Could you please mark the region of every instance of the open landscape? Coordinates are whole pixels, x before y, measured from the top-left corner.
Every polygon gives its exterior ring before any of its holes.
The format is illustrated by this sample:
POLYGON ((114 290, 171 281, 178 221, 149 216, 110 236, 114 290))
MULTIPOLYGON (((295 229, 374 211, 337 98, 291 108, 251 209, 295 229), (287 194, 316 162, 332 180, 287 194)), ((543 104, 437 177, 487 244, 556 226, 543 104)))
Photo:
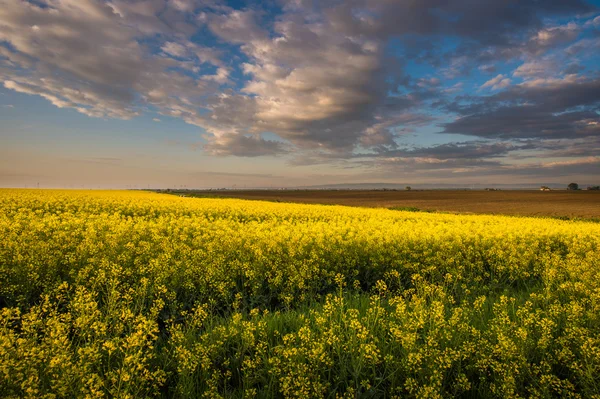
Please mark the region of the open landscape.
POLYGON ((227 199, 189 198, 138 191, 4 190, 0 192, 0 396, 37 398, 70 397, 224 397, 228 398, 391 397, 597 397, 600 393, 600 224, 580 221, 482 215, 461 215, 227 199))
POLYGON ((600 0, 0 0, 0 399, 169 399, 439 399, 462 398, 600 399, 600 0))
POLYGON ((387 190, 291 190, 169 190, 174 194, 194 197, 217 198, 233 198, 314 204, 340 205, 366 207, 392 208, 416 211, 429 211, 457 213, 495 214, 525 216, 600 219, 600 191, 569 191, 565 190, 545 192, 529 190, 486 191, 456 190, 413 190, 409 191, 387 190))

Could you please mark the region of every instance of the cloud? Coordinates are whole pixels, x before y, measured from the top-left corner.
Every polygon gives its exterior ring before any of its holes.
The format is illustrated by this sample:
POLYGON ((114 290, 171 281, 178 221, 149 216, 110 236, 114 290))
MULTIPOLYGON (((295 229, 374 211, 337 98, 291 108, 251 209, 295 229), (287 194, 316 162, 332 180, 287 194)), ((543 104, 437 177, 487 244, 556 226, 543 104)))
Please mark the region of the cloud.
POLYGON ((497 69, 495 65, 489 64, 485 65, 483 65, 478 68, 481 71, 489 74, 494 73, 495 73, 497 69))
POLYGON ((197 7, 201 5, 201 2, 196 0, 170 0, 168 3, 170 7, 172 7, 180 11, 185 12, 193 12, 197 7))
POLYGON ((405 179, 424 181, 434 178, 437 183, 449 178, 452 182, 467 181, 484 182, 491 185, 495 181, 514 183, 527 182, 557 182, 567 178, 580 179, 595 176, 600 165, 600 157, 590 157, 565 161, 540 161, 511 164, 504 163, 499 160, 458 158, 445 160, 424 157, 420 158, 405 158, 399 157, 369 162, 372 168, 365 173, 364 177, 383 179, 388 179, 400 176, 405 179))
POLYGON ((444 133, 462 134, 486 138, 516 139, 529 138, 578 138, 600 135, 600 115, 598 111, 600 103, 600 79, 568 75, 561 79, 537 79, 526 82, 494 95, 476 99, 470 104, 463 107, 459 102, 455 102, 449 107, 459 114, 459 118, 452 122, 444 124, 444 133))
MULTIPOLYGON (((404 3, 355 1, 350 4, 323 2, 313 7, 304 2, 285 3, 285 13, 276 20, 270 33, 259 25, 260 14, 251 9, 209 14, 206 19, 211 30, 222 39, 239 45, 249 60, 244 65, 244 71, 251 79, 235 97, 251 96, 252 101, 257 113, 250 118, 242 118, 245 124, 251 119, 255 124, 250 128, 239 126, 234 129, 240 133, 252 129, 274 132, 282 138, 301 148, 348 152, 358 145, 365 147, 394 146, 401 122, 397 116, 409 108, 419 106, 426 92, 416 93, 405 109, 391 110, 384 105, 390 89, 386 81, 385 44, 393 36, 408 34, 456 34, 487 45, 499 43, 497 37, 542 24, 538 16, 589 10, 585 3, 560 1, 539 5, 534 13, 529 2, 521 2, 513 9, 499 4, 482 6, 466 1, 454 2, 447 6, 422 2, 408 6, 404 3), (441 15, 454 17, 449 20, 441 15)), ((446 73, 450 78, 469 68, 469 59, 455 57, 446 73)), ((485 86, 497 90, 508 87, 512 81, 504 77, 485 86)), ((438 78, 417 81, 416 86, 422 89, 439 86, 438 78)), ((214 132, 219 128, 211 124, 210 129, 214 132)), ((229 130, 233 127, 228 123, 223 130, 229 130)), ((548 30, 558 36, 558 31, 548 30)))
POLYGON ((582 159, 577 159, 565 161, 556 161, 541 163, 540 166, 546 168, 560 168, 572 166, 587 165, 600 165, 600 157, 589 157, 582 159))
POLYGON ((521 65, 513 72, 513 76, 522 78, 527 79, 536 77, 540 77, 553 76, 558 70, 558 66, 556 61, 551 59, 543 59, 541 60, 532 60, 525 63, 521 65))
POLYGON ((534 36, 529 41, 528 45, 532 51, 537 53, 549 48, 555 47, 558 45, 573 41, 579 35, 581 28, 578 24, 571 22, 565 25, 545 28, 538 30, 534 36))
POLYGON ((412 127, 423 126, 433 121, 433 117, 426 115, 407 112, 396 115, 394 118, 387 118, 378 123, 376 123, 366 129, 360 140, 361 145, 366 148, 375 148, 381 151, 392 148, 396 148, 395 136, 411 130, 412 127))
POLYGON ((486 88, 490 88, 493 90, 498 90, 509 87, 511 83, 511 80, 504 75, 500 74, 495 77, 496 78, 491 79, 484 83, 481 87, 482 89, 486 88))
POLYGON ((261 137, 232 134, 225 134, 220 136, 218 140, 214 140, 203 146, 206 151, 214 155, 231 155, 247 157, 254 157, 272 155, 278 155, 285 152, 285 146, 279 142, 270 140, 266 140, 261 137))
POLYGON ((567 65, 562 72, 562 74, 569 75, 575 75, 579 74, 585 70, 585 66, 576 63, 572 63, 568 65, 567 65))
POLYGON ((436 159, 441 161, 453 159, 474 159, 495 158, 503 156, 510 152, 521 149, 522 147, 509 142, 494 142, 473 141, 469 142, 449 143, 437 145, 429 147, 423 147, 400 151, 396 151, 386 154, 388 155, 392 154, 396 156, 416 158, 421 158, 436 159))
POLYGON ((188 49, 184 46, 178 43, 172 42, 167 42, 160 48, 167 54, 175 57, 182 58, 186 57, 188 53, 188 49))
POLYGON ((531 143, 530 146, 541 153, 546 157, 551 158, 587 158, 600 154, 600 136, 593 136, 591 137, 587 137, 571 139, 545 140, 537 140, 531 143))
MULTIPOLYGON (((143 98, 154 104, 154 99, 159 96, 165 105, 183 107, 195 96, 199 96, 205 88, 197 84, 192 78, 168 69, 176 65, 175 60, 150 54, 138 40, 149 35, 167 35, 175 33, 165 22, 155 15, 162 9, 161 1, 143 2, 132 2, 116 1, 109 3, 91 0, 57 0, 41 6, 37 3, 15 0, 5 0, 0 16, 0 42, 9 43, 8 47, 1 47, 3 56, 10 60, 9 66, 0 69, 0 75, 5 87, 26 94, 39 95, 60 108, 72 108, 89 116, 129 119, 141 114, 135 98, 143 98)), ((180 53, 181 49, 174 43, 169 42, 164 49, 172 54, 180 53)))
POLYGON ((590 136, 596 129, 588 123, 595 121, 590 80, 585 82, 570 75, 548 74, 542 63, 545 52, 574 42, 565 50, 580 56, 588 42, 578 41, 582 32, 597 21, 588 16, 596 9, 583 0, 496 2, 465 0, 446 2, 427 0, 416 2, 377 0, 280 1, 278 7, 262 7, 259 1, 240 9, 217 0, 51 0, 4 0, 0 15, 0 78, 6 88, 17 92, 40 96, 61 108, 69 108, 93 117, 132 119, 149 109, 203 128, 206 152, 219 156, 253 156, 286 154, 291 151, 325 153, 334 158, 352 158, 357 151, 380 153, 397 150, 400 136, 414 132, 438 119, 436 103, 458 112, 460 119, 442 126, 445 132, 492 138, 570 137, 575 134, 590 136), (495 62, 500 59, 522 59, 524 63, 512 75, 526 80, 516 86, 507 74, 499 74, 479 87, 503 92, 472 99, 467 106, 457 93, 466 87, 455 80, 479 69, 485 73, 496 73, 495 62), (410 76, 410 60, 436 67, 436 73, 425 76, 410 76), (588 14, 586 22, 557 25, 552 18, 562 20, 588 14), (457 39, 461 44, 449 50, 442 37, 457 39), (505 127, 500 125, 500 118, 509 118, 505 127), (474 122, 491 123, 477 128, 474 122), (278 140, 266 140, 273 133, 278 140))
POLYGON ((227 68, 221 67, 220 68, 219 67, 214 75, 207 75, 203 76, 203 79, 216 82, 220 84, 225 84, 229 82, 229 78, 230 72, 227 68))
POLYGON ((15 91, 21 93, 41 96, 59 108, 72 108, 83 114, 93 117, 107 117, 123 119, 130 119, 140 114, 136 111, 128 106, 129 101, 122 99, 128 94, 115 92, 115 93, 102 92, 102 88, 98 87, 96 91, 83 88, 63 87, 61 81, 48 78, 22 78, 14 77, 19 81, 7 80, 4 81, 4 87, 15 91))
MULTIPOLYGON (((180 42, 167 41, 161 46, 161 50, 168 56, 174 57, 188 61, 191 60, 196 61, 200 64, 207 63, 217 67, 223 67, 224 65, 221 58, 223 56, 222 51, 212 48, 199 45, 188 40, 184 40, 180 42)), ((199 66, 195 63, 191 64, 196 67, 199 66)), ((181 61, 177 64, 181 65, 181 61)))
POLYGON ((600 157, 588 157, 587 158, 562 161, 534 162, 516 165, 505 165, 493 173, 514 176, 526 176, 533 177, 537 179, 548 178, 556 179, 557 178, 572 176, 593 176, 597 174, 597 171, 600 166, 600 157))
POLYGON ((250 42, 263 40, 268 38, 268 33, 260 27, 258 21, 259 17, 258 13, 250 9, 248 10, 231 10, 227 13, 223 14, 211 14, 208 25, 212 32, 221 38, 229 42, 241 44, 250 42))

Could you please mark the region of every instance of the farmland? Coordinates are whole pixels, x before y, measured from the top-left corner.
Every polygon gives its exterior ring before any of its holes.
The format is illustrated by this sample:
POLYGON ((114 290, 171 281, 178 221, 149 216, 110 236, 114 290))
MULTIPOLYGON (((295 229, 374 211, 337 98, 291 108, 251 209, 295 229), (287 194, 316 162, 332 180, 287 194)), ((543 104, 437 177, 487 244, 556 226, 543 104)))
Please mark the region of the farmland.
POLYGON ((121 397, 333 398, 378 397, 600 397, 600 223, 539 218, 411 212, 374 208, 327 206, 211 198, 188 198, 143 192, 31 190, 0 190, 0 397, 121 397))
POLYGON ((399 208, 427 211, 484 214, 497 214, 523 216, 577 218, 600 218, 600 191, 568 191, 564 190, 547 192, 519 190, 498 191, 442 190, 385 191, 381 190, 239 190, 199 191, 181 191, 185 195, 212 198, 233 198, 314 204, 322 204, 370 207, 399 208))

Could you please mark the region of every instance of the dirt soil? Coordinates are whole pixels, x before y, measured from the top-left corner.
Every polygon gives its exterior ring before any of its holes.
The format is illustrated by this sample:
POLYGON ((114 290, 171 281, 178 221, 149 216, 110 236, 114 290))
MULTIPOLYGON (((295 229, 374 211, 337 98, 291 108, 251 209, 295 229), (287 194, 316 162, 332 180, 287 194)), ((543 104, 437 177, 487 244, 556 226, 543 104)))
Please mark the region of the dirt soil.
POLYGON ((432 190, 393 191, 365 190, 255 190, 233 191, 197 191, 181 193, 185 195, 203 197, 221 197, 315 204, 335 204, 353 206, 395 208, 415 208, 425 211, 437 211, 459 213, 498 214, 529 216, 545 216, 575 218, 600 218, 600 191, 552 191, 548 192, 536 191, 478 191, 432 190))

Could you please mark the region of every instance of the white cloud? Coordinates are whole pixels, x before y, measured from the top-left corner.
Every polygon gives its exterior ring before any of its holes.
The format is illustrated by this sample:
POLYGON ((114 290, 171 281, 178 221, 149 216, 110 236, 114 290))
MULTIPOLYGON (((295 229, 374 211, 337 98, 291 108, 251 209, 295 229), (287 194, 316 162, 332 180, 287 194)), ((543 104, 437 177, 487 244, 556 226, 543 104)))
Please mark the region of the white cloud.
POLYGON ((530 79, 518 85, 521 87, 531 88, 540 87, 556 88, 567 84, 582 83, 586 81, 586 78, 575 74, 569 74, 562 77, 556 78, 536 78, 530 79))
POLYGON ((206 47, 204 47, 194 44, 191 50, 195 55, 201 63, 208 63, 218 67, 223 66, 223 63, 221 59, 222 55, 221 51, 217 49, 206 47))
POLYGON ((498 90, 509 87, 511 84, 511 80, 504 75, 500 74, 496 76, 496 77, 489 80, 483 84, 480 88, 482 89, 486 88, 490 88, 493 90, 498 90))
POLYGON ((584 27, 596 27, 596 28, 600 27, 600 15, 588 20, 584 25, 584 27))
POLYGON ((448 87, 443 90, 445 93, 452 94, 460 91, 463 90, 464 83, 463 82, 459 82, 450 87, 448 87))
POLYGON ((188 52, 187 48, 184 46, 178 43, 172 42, 167 42, 161 47, 161 51, 162 50, 169 55, 180 58, 184 58, 187 56, 188 52))
POLYGON ((496 70, 496 66, 492 64, 485 64, 487 65, 482 65, 478 67, 479 70, 485 73, 489 73, 490 74, 495 72, 496 70))
POLYGON ((554 60, 548 59, 543 59, 541 60, 532 60, 525 63, 521 65, 513 72, 513 76, 522 78, 527 79, 537 77, 541 77, 554 75, 557 71, 558 67, 554 60))
POLYGON ((572 166, 587 165, 591 165, 600 164, 600 157, 590 156, 591 157, 580 158, 569 160, 563 161, 559 161, 543 162, 536 164, 531 164, 543 168, 556 168, 572 166))
POLYGON ((92 117, 107 117, 125 119, 130 119, 138 115, 138 112, 121 102, 119 98, 111 98, 108 96, 102 98, 92 91, 84 91, 62 86, 60 81, 56 81, 49 78, 34 79, 30 78, 14 78, 18 81, 10 80, 5 80, 3 85, 7 88, 22 93, 41 96, 59 108, 74 108, 79 112, 92 117))
POLYGON ((538 31, 530 40, 529 45, 535 49, 535 51, 541 51, 554 46, 572 41, 577 37, 581 29, 580 26, 573 22, 566 25, 545 28, 538 31))
MULTIPOLYGON (((195 70, 200 70, 194 63, 210 62, 221 65, 216 52, 206 51, 201 47, 190 43, 185 36, 186 27, 174 31, 157 16, 164 8, 164 0, 133 2, 118 0, 108 3, 97 0, 54 0, 44 7, 18 0, 3 0, 5 4, 0 12, 0 40, 9 43, 10 47, 0 46, 0 57, 8 58, 8 63, 0 64, 0 78, 8 89, 43 97, 59 108, 71 108, 90 116, 129 119, 140 114, 140 100, 158 107, 167 114, 194 115, 199 109, 192 104, 208 93, 217 89, 217 85, 171 70, 175 66, 195 70), (157 35, 167 38, 161 49, 166 55, 154 55, 138 40, 157 35), (188 58, 184 63, 169 57, 188 58)), ((180 27, 185 22, 183 17, 169 16, 169 24, 180 27)))
POLYGON ((207 75, 203 76, 203 79, 212 81, 216 82, 220 84, 225 84, 229 82, 229 76, 230 72, 227 68, 222 67, 218 68, 214 75, 207 75))
POLYGON ((187 12, 191 12, 196 8, 198 4, 197 5, 198 2, 194 0, 170 0, 169 5, 180 11, 187 12))
POLYGON ((213 14, 209 21, 209 27, 218 36, 227 41, 234 43, 246 43, 253 41, 265 39, 268 37, 268 33, 260 27, 257 21, 258 17, 257 13, 250 9, 248 10, 232 10, 228 13, 224 14, 213 14))

